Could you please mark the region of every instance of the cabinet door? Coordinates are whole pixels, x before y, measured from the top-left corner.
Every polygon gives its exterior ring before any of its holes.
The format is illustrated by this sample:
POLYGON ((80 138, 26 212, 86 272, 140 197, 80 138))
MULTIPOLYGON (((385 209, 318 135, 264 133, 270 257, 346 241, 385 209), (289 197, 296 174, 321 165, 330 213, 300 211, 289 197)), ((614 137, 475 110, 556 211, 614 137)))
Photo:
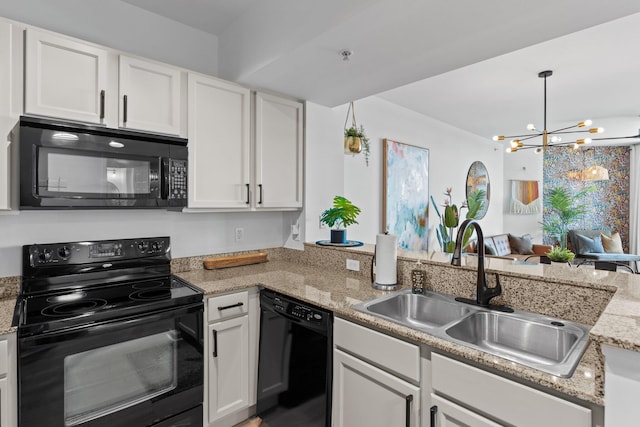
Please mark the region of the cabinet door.
POLYGON ((26 33, 25 74, 25 113, 95 123, 104 123, 107 75, 107 51, 83 42, 29 29, 26 33))
POLYGON ((431 418, 430 427, 501 427, 501 425, 490 420, 436 395, 431 395, 432 406, 429 413, 431 418))
POLYGON ((168 134, 180 135, 181 131, 182 106, 181 93, 181 70, 176 68, 121 55, 119 59, 119 125, 126 128, 168 134))
MULTIPOLYGON (((13 207, 11 189, 12 182, 17 184, 17 172, 16 163, 12 164, 12 157, 11 152, 16 147, 12 147, 12 132, 22 111, 23 63, 23 35, 21 30, 14 25, 0 20, 0 210, 7 210, 13 207)), ((17 156, 13 156, 14 163, 17 156)))
POLYGON ((342 427, 365 426, 369 427, 410 426, 419 426, 420 408, 420 389, 392 375, 339 350, 334 350, 333 397, 332 405, 333 427, 342 427))
POLYGON ((302 208, 303 164, 303 104, 262 93, 256 93, 255 138, 256 167, 255 185, 256 198, 255 207, 260 208, 302 208))
POLYGON ((249 367, 248 356, 249 348, 248 315, 219 322, 209 325, 208 331, 209 335, 208 361, 209 365, 208 392, 208 405, 209 423, 236 411, 248 407, 249 403, 248 376, 249 367))
POLYGON ((188 83, 189 181, 189 208, 231 208, 235 210, 249 208, 250 160, 250 91, 237 85, 197 74, 190 74, 188 83))
POLYGON ((6 378, 0 378, 0 426, 7 426, 9 417, 8 411, 10 410, 8 403, 8 396, 9 392, 6 378))

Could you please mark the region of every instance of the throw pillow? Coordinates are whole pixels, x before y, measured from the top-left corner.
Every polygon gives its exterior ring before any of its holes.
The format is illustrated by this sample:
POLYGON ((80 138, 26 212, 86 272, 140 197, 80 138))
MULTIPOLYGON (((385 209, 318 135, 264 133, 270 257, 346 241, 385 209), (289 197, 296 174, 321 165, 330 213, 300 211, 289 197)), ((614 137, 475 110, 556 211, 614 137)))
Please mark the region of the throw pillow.
POLYGON ((578 254, 595 253, 604 253, 604 250, 602 240, 600 236, 597 236, 593 238, 580 234, 576 234, 577 240, 578 250, 578 254))
POLYGON ((529 255, 534 254, 532 241, 530 235, 524 235, 520 237, 508 234, 509 243, 511 248, 512 253, 525 255, 529 255))
POLYGON ((617 253, 621 254, 624 253, 620 235, 617 231, 616 233, 613 233, 611 237, 601 234, 601 238, 603 247, 606 253, 617 253))
POLYGON ((484 245, 485 249, 485 255, 496 255, 496 251, 493 245, 486 242, 485 243, 484 245))

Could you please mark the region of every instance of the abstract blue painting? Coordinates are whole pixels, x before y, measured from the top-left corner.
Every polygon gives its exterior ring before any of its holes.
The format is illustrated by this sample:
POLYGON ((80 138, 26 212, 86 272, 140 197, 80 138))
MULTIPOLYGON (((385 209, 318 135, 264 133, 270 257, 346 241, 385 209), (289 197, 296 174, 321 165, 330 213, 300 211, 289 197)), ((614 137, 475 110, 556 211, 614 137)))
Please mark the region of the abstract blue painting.
POLYGON ((429 157, 429 150, 384 138, 383 159, 383 228, 383 232, 387 231, 397 236, 399 247, 410 251, 428 251, 428 227, 429 177, 428 171, 429 157))

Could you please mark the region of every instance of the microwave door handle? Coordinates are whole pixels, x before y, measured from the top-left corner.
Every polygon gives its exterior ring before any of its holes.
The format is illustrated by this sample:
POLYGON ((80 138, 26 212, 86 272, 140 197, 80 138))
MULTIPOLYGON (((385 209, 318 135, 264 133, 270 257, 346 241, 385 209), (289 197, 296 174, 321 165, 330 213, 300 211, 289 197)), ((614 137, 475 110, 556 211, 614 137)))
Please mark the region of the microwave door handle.
POLYGON ((160 177, 161 183, 160 181, 161 191, 161 200, 168 200, 169 196, 170 187, 169 170, 169 163, 170 163, 168 158, 160 158, 161 170, 160 177))

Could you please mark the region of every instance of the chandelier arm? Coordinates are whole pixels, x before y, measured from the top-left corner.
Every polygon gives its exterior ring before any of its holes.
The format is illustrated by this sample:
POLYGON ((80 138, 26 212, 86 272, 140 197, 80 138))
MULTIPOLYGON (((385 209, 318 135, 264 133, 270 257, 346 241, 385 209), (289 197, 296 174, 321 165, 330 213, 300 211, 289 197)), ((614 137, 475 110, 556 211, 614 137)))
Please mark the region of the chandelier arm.
POLYGON ((588 130, 580 130, 566 131, 560 130, 558 131, 553 131, 548 133, 551 134, 565 134, 582 133, 590 133, 590 131, 588 130))
POLYGON ((510 138, 523 138, 523 140, 529 139, 541 136, 543 135, 542 133, 539 133, 535 134, 530 134, 516 135, 504 136, 505 139, 510 138))
MULTIPOLYGON (((559 132, 566 131, 566 130, 578 127, 578 125, 571 125, 573 126, 563 127, 565 128, 560 128, 556 130, 548 131, 549 134, 559 132)), ((588 132, 588 128, 586 131, 588 132)))

